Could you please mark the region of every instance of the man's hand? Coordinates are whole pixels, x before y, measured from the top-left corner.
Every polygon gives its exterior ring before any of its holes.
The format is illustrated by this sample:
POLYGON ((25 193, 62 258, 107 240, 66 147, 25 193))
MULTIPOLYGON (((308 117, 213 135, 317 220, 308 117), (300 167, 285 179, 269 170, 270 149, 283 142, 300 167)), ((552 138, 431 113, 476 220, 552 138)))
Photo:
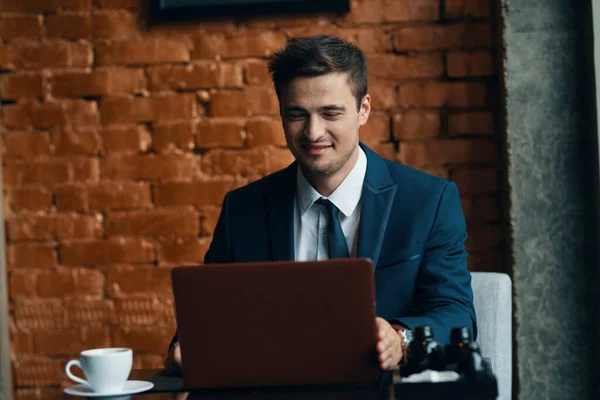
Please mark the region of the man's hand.
POLYGON ((181 375, 181 368, 182 362, 180 345, 179 342, 176 342, 169 353, 165 363, 165 372, 170 375, 181 375))
POLYGON ((376 320, 378 332, 378 342, 376 347, 379 357, 380 366, 382 370, 393 370, 398 368, 398 364, 403 359, 402 342, 401 337, 395 329, 385 320, 377 316, 376 320))

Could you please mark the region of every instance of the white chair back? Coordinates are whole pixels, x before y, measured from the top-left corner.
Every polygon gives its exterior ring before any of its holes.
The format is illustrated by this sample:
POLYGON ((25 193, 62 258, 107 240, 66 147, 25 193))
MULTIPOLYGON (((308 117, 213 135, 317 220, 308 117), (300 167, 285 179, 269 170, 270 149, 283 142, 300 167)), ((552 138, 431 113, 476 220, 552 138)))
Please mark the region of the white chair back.
POLYGON ((472 272, 472 286, 474 297, 474 305, 477 318, 478 333, 477 340, 483 356, 490 359, 493 372, 498 381, 499 399, 504 400, 510 400, 512 396, 512 283, 508 274, 484 272, 472 272))

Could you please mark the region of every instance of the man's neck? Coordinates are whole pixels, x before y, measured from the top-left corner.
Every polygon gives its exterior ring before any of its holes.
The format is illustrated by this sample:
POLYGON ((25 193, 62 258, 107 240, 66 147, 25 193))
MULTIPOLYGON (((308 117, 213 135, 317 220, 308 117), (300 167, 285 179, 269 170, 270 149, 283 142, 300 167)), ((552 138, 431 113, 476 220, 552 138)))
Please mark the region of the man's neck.
POLYGON ((306 173, 303 169, 302 172, 306 178, 316 191, 325 197, 329 197, 340 185, 349 174, 357 163, 359 155, 358 145, 356 150, 342 167, 336 172, 330 175, 319 175, 306 173))

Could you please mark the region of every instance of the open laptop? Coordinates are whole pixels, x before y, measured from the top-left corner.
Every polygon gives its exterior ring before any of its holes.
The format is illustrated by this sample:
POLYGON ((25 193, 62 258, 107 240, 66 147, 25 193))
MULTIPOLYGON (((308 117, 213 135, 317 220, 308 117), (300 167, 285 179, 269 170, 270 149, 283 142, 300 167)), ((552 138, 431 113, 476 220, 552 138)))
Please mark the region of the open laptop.
POLYGON ((338 259, 325 261, 305 262, 272 262, 221 264, 173 268, 172 275, 174 298, 182 357, 184 383, 186 388, 243 388, 250 387, 377 383, 380 375, 377 363, 374 283, 372 262, 367 259, 338 259))

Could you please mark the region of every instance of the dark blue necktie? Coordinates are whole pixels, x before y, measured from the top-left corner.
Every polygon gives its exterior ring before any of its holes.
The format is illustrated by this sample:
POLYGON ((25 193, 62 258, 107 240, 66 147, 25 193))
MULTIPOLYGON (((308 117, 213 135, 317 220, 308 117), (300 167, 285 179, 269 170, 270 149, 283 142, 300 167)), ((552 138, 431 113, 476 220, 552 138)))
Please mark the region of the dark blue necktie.
POLYGON ((327 199, 321 198, 316 201, 316 203, 325 207, 328 214, 328 224, 327 228, 329 257, 330 259, 337 258, 349 258, 349 253, 347 244, 338 216, 338 208, 327 199))

